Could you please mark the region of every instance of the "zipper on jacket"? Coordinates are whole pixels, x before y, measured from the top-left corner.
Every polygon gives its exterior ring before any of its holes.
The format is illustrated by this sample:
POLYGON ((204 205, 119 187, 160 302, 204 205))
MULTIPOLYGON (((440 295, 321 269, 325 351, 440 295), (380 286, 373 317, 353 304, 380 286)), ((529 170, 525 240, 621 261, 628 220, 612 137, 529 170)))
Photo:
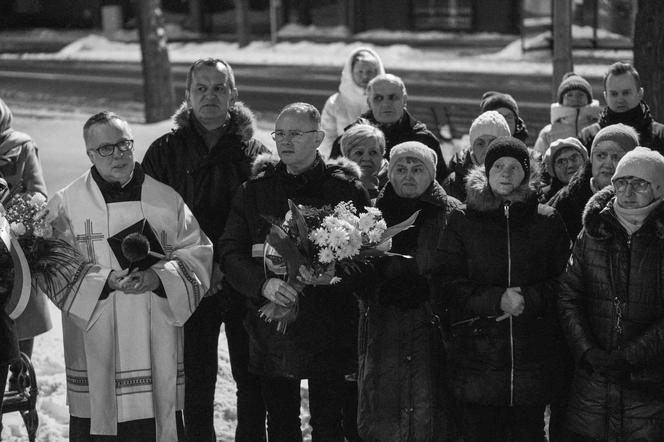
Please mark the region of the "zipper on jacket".
MULTIPOLYGON (((509 338, 510 342, 510 401, 509 406, 514 407, 514 373, 515 369, 514 358, 514 345, 513 322, 513 316, 509 314, 509 324, 510 334, 509 338)), ((511 287, 511 270, 512 266, 511 255, 511 239, 509 217, 510 219, 510 208, 511 202, 507 200, 503 202, 504 215, 506 220, 507 244, 508 272, 508 287, 511 287)))

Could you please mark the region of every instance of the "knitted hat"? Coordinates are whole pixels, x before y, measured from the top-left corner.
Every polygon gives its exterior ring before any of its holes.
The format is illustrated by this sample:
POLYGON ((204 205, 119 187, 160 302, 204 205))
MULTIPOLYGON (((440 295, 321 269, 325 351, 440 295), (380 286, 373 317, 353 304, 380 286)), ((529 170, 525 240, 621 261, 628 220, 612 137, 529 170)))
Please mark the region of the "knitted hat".
POLYGON ((489 91, 484 93, 480 104, 482 113, 491 110, 496 110, 502 107, 510 109, 515 114, 513 115, 518 116, 519 112, 517 104, 515 100, 511 95, 494 91, 489 91))
POLYGON ((605 126, 594 137, 591 148, 591 152, 598 143, 605 141, 613 141, 625 151, 630 151, 640 144, 638 134, 634 128, 621 123, 605 126))
POLYGON ((501 157, 510 157, 514 158, 520 163, 525 174, 525 179, 528 179, 530 175, 530 159, 527 147, 522 141, 512 137, 507 136, 505 137, 499 137, 490 143, 485 158, 485 172, 488 178, 493 163, 501 157))
POLYGON ((401 159, 408 157, 416 158, 424 164, 432 179, 436 176, 437 157, 434 151, 422 143, 415 141, 408 141, 396 145, 390 150, 390 154, 388 170, 388 177, 390 177, 395 166, 401 159))
POLYGON ((558 89, 557 94, 559 103, 563 104, 563 97, 569 90, 580 90, 586 94, 589 104, 593 101, 592 88, 589 82, 579 75, 578 75, 573 72, 569 72, 564 75, 558 89))
POLYGON ((654 191, 656 198, 661 198, 664 194, 664 156, 658 152, 645 147, 638 146, 624 155, 617 164, 615 172, 612 178, 612 182, 618 178, 631 176, 643 179, 644 180, 650 182, 654 191))
POLYGON ((569 138, 559 139, 553 142, 547 150, 544 156, 544 161, 547 173, 551 176, 554 176, 554 165, 558 155, 565 149, 571 148, 577 151, 582 156, 584 164, 588 159, 588 154, 586 149, 578 139, 574 137, 567 137, 569 138))
POLYGON ((477 138, 486 135, 491 135, 495 137, 507 136, 511 135, 509 127, 504 117, 496 111, 486 111, 477 117, 472 123, 469 131, 470 145, 472 146, 477 138))

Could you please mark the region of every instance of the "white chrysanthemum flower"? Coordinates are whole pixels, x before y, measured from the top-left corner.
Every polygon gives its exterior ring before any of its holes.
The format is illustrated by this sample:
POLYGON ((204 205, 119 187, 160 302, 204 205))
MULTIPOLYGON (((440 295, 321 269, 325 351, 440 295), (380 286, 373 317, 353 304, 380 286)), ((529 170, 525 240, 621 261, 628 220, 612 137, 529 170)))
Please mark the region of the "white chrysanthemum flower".
POLYGON ((370 243, 376 243, 380 241, 383 233, 377 229, 374 229, 369 232, 368 232, 367 236, 370 243))
POLYGON ((379 208, 373 207, 365 207, 365 209, 366 213, 374 217, 378 217, 376 218, 382 217, 382 213, 379 208))
POLYGON ((21 222, 14 222, 10 224, 10 231, 16 236, 21 236, 25 234, 26 233, 26 229, 25 225, 21 222))
POLYGON ((46 203, 46 199, 45 196, 38 192, 33 195, 32 196, 30 200, 30 204, 34 206, 40 206, 46 203))
POLYGON ((309 233, 309 239, 317 245, 321 246, 325 246, 329 238, 329 234, 327 230, 323 228, 318 228, 309 233))
POLYGON ((340 226, 341 222, 341 220, 337 218, 332 215, 328 215, 323 219, 322 226, 323 227, 329 230, 331 230, 340 226))
POLYGON ((329 235, 328 242, 331 247, 336 247, 338 248, 343 246, 347 243, 349 239, 349 235, 347 230, 340 226, 334 228, 329 231, 329 235))
POLYGON ((320 262, 325 264, 330 263, 334 260, 334 254, 331 249, 326 247, 321 249, 318 254, 318 259, 320 262))
POLYGON ((381 219, 376 224, 375 229, 378 230, 384 231, 388 228, 387 227, 385 220, 381 219))
POLYGON ((350 232, 349 237, 349 245, 358 250, 362 245, 362 235, 360 231, 354 229, 350 232))
POLYGON ((374 227, 375 223, 374 216, 368 213, 364 213, 359 216, 358 226, 359 230, 363 233, 367 233, 374 227))

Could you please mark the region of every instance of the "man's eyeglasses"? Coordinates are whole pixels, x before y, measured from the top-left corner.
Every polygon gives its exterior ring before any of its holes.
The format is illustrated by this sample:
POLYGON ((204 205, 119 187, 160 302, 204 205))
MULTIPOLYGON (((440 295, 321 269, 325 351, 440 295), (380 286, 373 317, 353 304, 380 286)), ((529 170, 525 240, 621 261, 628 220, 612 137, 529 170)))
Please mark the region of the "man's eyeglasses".
POLYGON ((299 139, 305 134, 309 133, 318 132, 318 130, 302 131, 297 130, 285 131, 278 130, 271 133, 272 138, 275 140, 281 140, 287 137, 291 139, 299 139))
POLYGON ((555 164, 556 166, 561 167, 567 167, 567 166, 571 161, 571 163, 576 164, 580 162, 582 158, 580 154, 576 153, 566 158, 560 158, 556 159, 555 164))
POLYGON ((102 145, 97 148, 92 150, 96 151, 101 157, 106 157, 110 156, 114 154, 116 148, 122 154, 133 149, 134 140, 128 139, 130 140, 122 140, 116 143, 112 144, 106 144, 102 145))
POLYGON ((629 180, 626 178, 619 178, 613 181, 613 185, 616 191, 617 192, 621 193, 626 191, 628 187, 635 193, 642 193, 647 192, 651 185, 651 183, 642 179, 637 178, 635 179, 629 180))

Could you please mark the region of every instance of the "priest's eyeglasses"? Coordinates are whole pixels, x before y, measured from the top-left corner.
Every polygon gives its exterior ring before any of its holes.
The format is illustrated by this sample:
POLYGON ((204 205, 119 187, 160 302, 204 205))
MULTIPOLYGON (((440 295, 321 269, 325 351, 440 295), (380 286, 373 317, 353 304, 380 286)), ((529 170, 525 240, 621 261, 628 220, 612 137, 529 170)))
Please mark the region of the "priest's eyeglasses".
POLYGON ((620 193, 626 192, 628 187, 630 188, 632 192, 639 193, 643 193, 647 192, 651 185, 651 183, 647 181, 642 179, 636 178, 630 180, 627 178, 619 178, 615 180, 614 179, 613 183, 615 190, 620 193))
POLYGON ((134 140, 130 139, 126 140, 122 140, 116 143, 112 144, 105 144, 100 146, 94 150, 102 157, 107 157, 113 155, 116 149, 122 154, 133 149, 134 140))
POLYGON ((320 130, 301 131, 297 130, 285 131, 278 130, 271 133, 272 138, 275 140, 281 140, 287 137, 291 139, 300 139, 304 134, 316 132, 320 130))

